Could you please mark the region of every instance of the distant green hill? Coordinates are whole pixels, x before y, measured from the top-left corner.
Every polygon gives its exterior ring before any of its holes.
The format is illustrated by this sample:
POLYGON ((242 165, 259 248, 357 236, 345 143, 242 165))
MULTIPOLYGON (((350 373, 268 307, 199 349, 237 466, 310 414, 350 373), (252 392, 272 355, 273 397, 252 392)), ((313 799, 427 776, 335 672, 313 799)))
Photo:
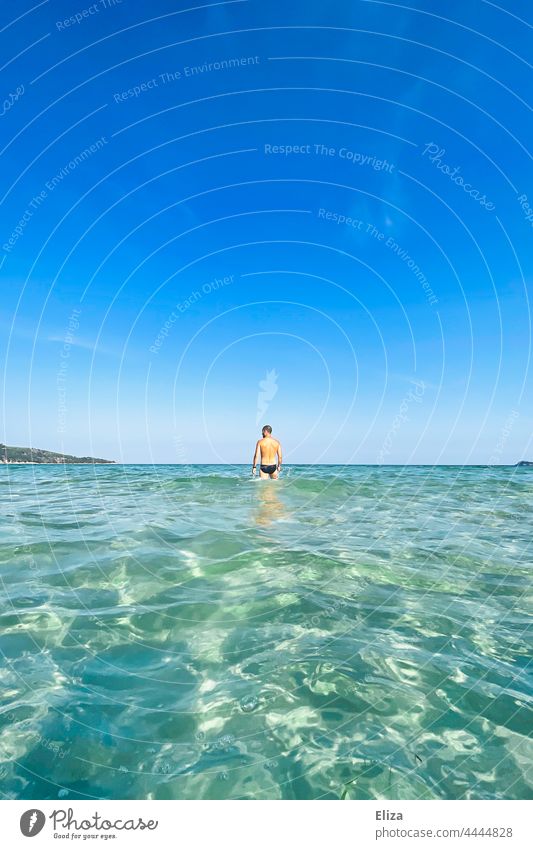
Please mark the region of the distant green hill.
POLYGON ((64 455, 40 449, 8 446, 0 444, 0 464, 13 463, 51 463, 60 464, 64 463, 85 464, 106 464, 115 462, 98 458, 86 457, 77 457, 69 455, 64 455))

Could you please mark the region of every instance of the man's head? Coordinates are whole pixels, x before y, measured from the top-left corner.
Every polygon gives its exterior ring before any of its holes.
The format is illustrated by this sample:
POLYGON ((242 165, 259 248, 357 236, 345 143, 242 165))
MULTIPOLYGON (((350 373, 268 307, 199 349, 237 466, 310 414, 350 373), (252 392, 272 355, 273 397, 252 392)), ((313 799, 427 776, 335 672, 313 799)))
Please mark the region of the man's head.
POLYGON ((272 433, 272 428, 270 425, 267 425, 263 426, 262 431, 263 438, 270 436, 272 433))

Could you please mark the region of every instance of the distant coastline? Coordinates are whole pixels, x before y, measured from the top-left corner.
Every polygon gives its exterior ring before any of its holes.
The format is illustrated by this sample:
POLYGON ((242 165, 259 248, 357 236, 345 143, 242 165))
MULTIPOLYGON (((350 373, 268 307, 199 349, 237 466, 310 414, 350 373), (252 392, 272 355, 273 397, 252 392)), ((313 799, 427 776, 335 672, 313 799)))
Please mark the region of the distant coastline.
POLYGON ((0 444, 0 464, 7 465, 25 465, 48 464, 112 464, 116 461, 99 458, 87 457, 78 457, 39 449, 11 446, 0 444))
MULTIPOLYGON (((96 464, 117 465, 116 461, 86 456, 81 457, 49 451, 44 449, 26 447, 8 446, 0 443, 0 465, 23 465, 96 464)), ((403 468, 407 466, 415 468, 435 468, 435 464, 371 463, 348 463, 339 462, 317 464, 321 466, 344 467, 354 467, 358 466, 403 468)), ((533 467, 533 461, 521 460, 517 463, 497 464, 486 463, 466 464, 457 463, 451 464, 437 464, 437 466, 453 468, 500 468, 533 467)), ((127 463, 118 463, 120 465, 173 466, 241 466, 245 467, 249 464, 243 462, 225 463, 186 463, 164 462, 160 463, 131 462, 127 463)), ((288 463, 286 467, 297 466, 308 466, 310 463, 288 463)))

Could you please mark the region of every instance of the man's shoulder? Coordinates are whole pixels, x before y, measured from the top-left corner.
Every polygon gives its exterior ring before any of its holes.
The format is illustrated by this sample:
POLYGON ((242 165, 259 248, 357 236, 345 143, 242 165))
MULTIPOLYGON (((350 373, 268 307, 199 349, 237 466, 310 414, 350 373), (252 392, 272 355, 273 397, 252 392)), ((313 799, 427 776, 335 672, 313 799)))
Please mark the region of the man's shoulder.
POLYGON ((279 440, 274 437, 270 436, 266 437, 264 437, 258 440, 258 444, 263 445, 272 445, 272 444, 276 446, 280 444, 279 440))

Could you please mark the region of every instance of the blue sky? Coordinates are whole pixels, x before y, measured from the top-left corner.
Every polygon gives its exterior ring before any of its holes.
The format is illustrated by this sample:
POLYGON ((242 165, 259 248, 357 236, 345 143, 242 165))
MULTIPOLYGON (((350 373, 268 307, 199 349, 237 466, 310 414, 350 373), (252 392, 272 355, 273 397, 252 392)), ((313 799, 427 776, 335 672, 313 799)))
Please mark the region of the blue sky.
POLYGON ((200 3, 66 2, 23 3, 3 4, 0 25, 3 52, 1 272, 3 297, 0 331, 4 365, 2 441, 136 462, 249 462, 260 421, 269 420, 284 443, 287 462, 511 463, 531 455, 530 313, 532 213, 528 47, 531 29, 521 2, 493 3, 406 5, 359 0, 323 4, 263 2, 200 3))

